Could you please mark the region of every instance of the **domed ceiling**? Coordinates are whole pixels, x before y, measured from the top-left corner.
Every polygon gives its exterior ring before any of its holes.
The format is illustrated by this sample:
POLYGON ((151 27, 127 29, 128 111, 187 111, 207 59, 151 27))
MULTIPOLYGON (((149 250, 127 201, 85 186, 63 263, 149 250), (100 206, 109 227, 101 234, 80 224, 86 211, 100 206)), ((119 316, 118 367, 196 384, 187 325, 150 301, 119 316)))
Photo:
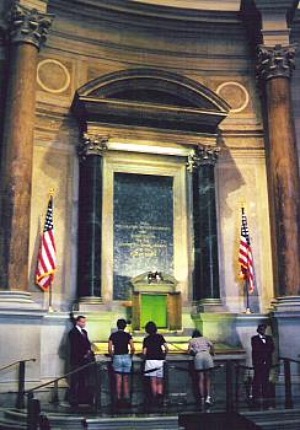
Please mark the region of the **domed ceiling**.
POLYGON ((220 1, 204 0, 131 0, 132 3, 136 3, 149 4, 159 6, 166 6, 170 7, 186 9, 209 10, 238 11, 240 7, 241 0, 224 0, 220 1))

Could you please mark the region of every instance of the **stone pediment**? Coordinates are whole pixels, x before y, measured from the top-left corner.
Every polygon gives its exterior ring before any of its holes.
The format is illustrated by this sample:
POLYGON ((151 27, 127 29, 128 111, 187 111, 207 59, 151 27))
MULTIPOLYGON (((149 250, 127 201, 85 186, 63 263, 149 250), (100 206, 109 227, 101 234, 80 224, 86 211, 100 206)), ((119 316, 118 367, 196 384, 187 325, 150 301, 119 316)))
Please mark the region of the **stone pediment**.
POLYGON ((168 293, 175 292, 178 282, 172 275, 162 272, 157 271, 153 272, 149 271, 137 276, 131 280, 131 284, 132 284, 134 292, 147 292, 168 293))
POLYGON ((82 128, 86 129, 89 123, 101 125, 100 123, 130 126, 148 127, 156 129, 190 131, 216 133, 219 123, 227 116, 230 109, 229 105, 215 93, 203 85, 188 78, 177 74, 155 69, 135 69, 133 70, 123 70, 106 75, 89 82, 77 90, 73 103, 72 109, 81 124, 82 128))

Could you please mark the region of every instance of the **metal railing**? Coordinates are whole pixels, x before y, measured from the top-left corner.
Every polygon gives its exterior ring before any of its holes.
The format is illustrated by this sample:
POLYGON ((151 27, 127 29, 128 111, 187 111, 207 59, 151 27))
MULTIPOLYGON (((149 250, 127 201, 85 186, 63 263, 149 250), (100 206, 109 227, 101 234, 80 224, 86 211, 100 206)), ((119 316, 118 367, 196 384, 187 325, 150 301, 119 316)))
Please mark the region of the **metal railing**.
MULTIPOLYGON (((1 368, 0 372, 14 366, 19 366, 18 389, 16 404, 16 408, 21 409, 25 407, 25 400, 27 396, 27 430, 45 429, 50 428, 46 415, 41 412, 40 404, 39 400, 34 398, 35 394, 42 389, 46 387, 52 386, 52 403, 59 404, 59 381, 66 379, 84 370, 95 366, 96 373, 93 412, 97 414, 102 408, 101 396, 106 395, 110 396, 109 402, 113 403, 113 373, 110 361, 106 360, 88 363, 65 374, 25 391, 25 364, 29 361, 35 361, 35 359, 17 361, 1 368)), ((220 390, 219 401, 222 405, 222 410, 229 412, 235 412, 240 410, 243 396, 248 400, 251 398, 247 389, 252 383, 251 376, 254 370, 253 367, 244 365, 235 360, 226 360, 224 363, 216 365, 211 370, 212 374, 218 374, 218 381, 216 388, 220 390), (224 389, 219 387, 220 382, 224 389)), ((186 372, 187 377, 182 376, 190 390, 194 378, 191 368, 193 362, 185 359, 182 363, 174 361, 166 362, 165 369, 165 392, 164 407, 170 407, 172 395, 176 394, 173 383, 178 377, 176 372, 186 372)), ((294 408, 293 389, 293 383, 291 373, 291 364, 294 363, 300 366, 300 360, 296 360, 284 357, 281 357, 272 367, 282 369, 284 396, 284 408, 289 409, 294 408)), ((134 390, 140 390, 146 405, 147 403, 146 394, 144 390, 143 380, 145 375, 143 371, 143 360, 135 362, 136 366, 132 371, 131 397, 134 393, 139 397, 134 390), (137 385, 133 389, 133 377, 137 385)))
POLYGON ((25 366, 27 362, 34 362, 37 360, 34 358, 29 358, 31 359, 19 360, 15 361, 11 363, 0 368, 0 372, 2 372, 8 369, 18 366, 18 385, 17 396, 15 406, 18 409, 23 409, 25 406, 24 398, 25 386, 25 366))
MULTIPOLYGON (((285 357, 279 357, 277 363, 271 366, 271 369, 280 368, 283 364, 283 371, 284 393, 284 409, 291 409, 294 407, 294 403, 292 389, 293 387, 291 373, 291 363, 294 363, 300 365, 300 360, 293 359, 285 357)), ((254 367, 239 364, 235 364, 235 403, 238 404, 239 382, 239 375, 241 368, 249 372, 254 372, 254 367)), ((251 377, 249 382, 251 385, 251 377)))
POLYGON ((280 357, 279 360, 283 362, 284 369, 284 373, 285 393, 285 408, 290 409, 292 409, 294 405, 292 393, 292 389, 291 368, 291 363, 295 363, 299 365, 300 365, 300 360, 297 360, 284 357, 280 357))
MULTIPOLYGON (((43 388, 50 386, 54 386, 53 387, 52 403, 59 403, 59 397, 58 393, 59 387, 58 383, 62 380, 72 376, 89 368, 97 366, 97 361, 93 361, 77 368, 61 376, 32 388, 26 391, 23 391, 23 400, 26 395, 27 397, 27 430, 47 430, 51 428, 49 421, 46 414, 42 413, 39 399, 34 398, 34 394, 43 388)), ((99 396, 96 396, 95 407, 97 411, 101 405, 98 404, 99 396)), ((86 428, 84 419, 82 423, 83 428, 86 428)))

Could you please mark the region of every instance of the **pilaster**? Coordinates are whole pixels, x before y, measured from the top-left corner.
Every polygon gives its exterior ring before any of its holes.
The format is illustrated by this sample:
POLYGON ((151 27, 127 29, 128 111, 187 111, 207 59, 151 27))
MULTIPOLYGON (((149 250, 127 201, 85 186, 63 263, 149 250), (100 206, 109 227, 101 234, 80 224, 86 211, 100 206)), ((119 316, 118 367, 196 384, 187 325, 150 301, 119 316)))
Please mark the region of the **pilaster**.
POLYGON ((190 158, 188 162, 188 167, 193 173, 193 205, 194 235, 194 265, 193 288, 193 299, 198 302, 201 309, 207 307, 212 310, 217 310, 221 303, 220 299, 218 259, 217 223, 216 218, 216 203, 215 180, 214 169, 218 158, 219 148, 199 145, 190 158))
POLYGON ((107 149, 108 136, 93 135, 86 133, 82 137, 81 141, 78 147, 78 154, 80 162, 79 193, 78 247, 78 267, 77 292, 80 309, 85 310, 94 309, 95 305, 101 304, 101 286, 102 242, 102 195, 103 155, 107 149))

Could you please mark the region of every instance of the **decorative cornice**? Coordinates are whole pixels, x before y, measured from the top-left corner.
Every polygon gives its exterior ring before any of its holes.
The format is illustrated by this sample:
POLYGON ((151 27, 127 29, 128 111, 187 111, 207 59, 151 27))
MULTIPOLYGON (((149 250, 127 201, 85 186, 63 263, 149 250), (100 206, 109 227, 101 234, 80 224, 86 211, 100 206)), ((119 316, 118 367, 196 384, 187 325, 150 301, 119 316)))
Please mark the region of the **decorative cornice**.
POLYGON ((80 142, 77 148, 77 151, 80 161, 84 161, 87 157, 93 155, 102 156, 104 152, 108 149, 107 145, 109 138, 108 136, 98 135, 89 135, 88 133, 84 133, 80 142))
MULTIPOLYGON (((195 8, 183 7, 174 7, 174 1, 168 5, 154 4, 148 4, 144 1, 139 2, 128 0, 111 0, 108 2, 101 2, 98 0, 51 0, 51 4, 52 10, 57 10, 60 15, 65 13, 76 16, 78 10, 81 10, 81 15, 85 20, 91 18, 95 21, 99 18, 114 21, 115 25, 122 22, 132 25, 145 26, 153 25, 157 27, 168 26, 177 27, 179 31, 185 28, 185 33, 191 31, 191 27, 196 27, 200 24, 211 25, 218 31, 218 29, 215 25, 216 22, 227 27, 229 23, 240 26, 239 13, 239 8, 223 8, 207 9, 199 6, 195 8)), ((225 0, 221 0, 223 5, 225 0)))
POLYGON ((220 147, 214 146, 215 147, 209 146, 198 145, 197 149, 195 149, 190 155, 189 153, 187 164, 187 169, 190 173, 196 169, 200 168, 201 166, 205 166, 209 165, 213 167, 214 167, 218 159, 218 156, 220 151, 220 147))
POLYGON ((257 70, 258 78, 264 80, 268 80, 274 78, 280 77, 291 78, 293 70, 295 69, 295 64, 296 44, 285 46, 277 45, 273 47, 269 47, 262 45, 258 45, 258 59, 257 70))
POLYGON ((39 50, 44 43, 45 43, 49 29, 54 19, 54 15, 40 12, 36 8, 29 9, 17 3, 14 3, 11 9, 8 17, 9 27, 9 32, 11 43, 29 43, 35 45, 39 50))

